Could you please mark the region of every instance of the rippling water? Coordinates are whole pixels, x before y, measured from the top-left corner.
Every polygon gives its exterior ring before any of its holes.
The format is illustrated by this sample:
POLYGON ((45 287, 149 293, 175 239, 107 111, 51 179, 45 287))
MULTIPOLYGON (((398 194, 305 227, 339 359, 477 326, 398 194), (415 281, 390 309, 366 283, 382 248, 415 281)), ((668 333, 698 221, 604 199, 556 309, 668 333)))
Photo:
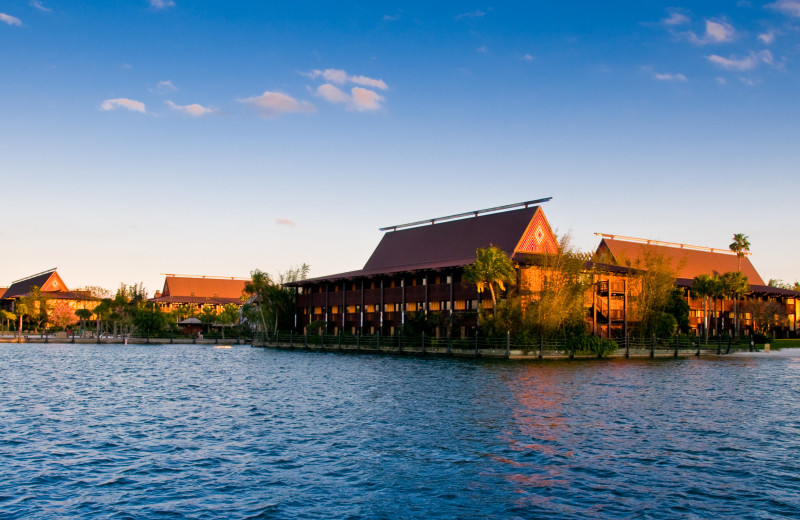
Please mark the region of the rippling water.
POLYGON ((149 346, 51 345, 0 345, 0 518, 261 518, 346 519, 371 518, 798 518, 800 509, 800 357, 772 356, 666 360, 515 363, 263 350, 239 345, 227 351, 200 345, 149 346))

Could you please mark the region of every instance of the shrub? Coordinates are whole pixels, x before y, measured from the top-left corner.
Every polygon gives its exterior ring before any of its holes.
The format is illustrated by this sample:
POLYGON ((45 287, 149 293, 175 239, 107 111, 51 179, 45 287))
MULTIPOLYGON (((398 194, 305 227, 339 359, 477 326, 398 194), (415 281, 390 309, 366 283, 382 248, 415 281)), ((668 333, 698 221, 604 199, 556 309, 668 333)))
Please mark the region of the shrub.
POLYGON ((567 349, 578 354, 589 354, 601 357, 608 356, 617 350, 618 346, 615 341, 597 336, 591 335, 578 335, 567 338, 567 349))

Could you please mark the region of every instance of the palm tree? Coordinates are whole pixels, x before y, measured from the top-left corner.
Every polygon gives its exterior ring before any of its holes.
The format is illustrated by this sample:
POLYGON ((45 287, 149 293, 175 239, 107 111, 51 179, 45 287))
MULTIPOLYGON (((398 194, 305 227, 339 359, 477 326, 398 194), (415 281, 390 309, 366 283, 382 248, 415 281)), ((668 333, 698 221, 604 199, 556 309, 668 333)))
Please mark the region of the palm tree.
POLYGON ((476 249, 476 261, 464 269, 464 279, 469 282, 475 283, 479 293, 488 287, 492 298, 493 306, 493 313, 497 306, 495 286, 500 290, 505 290, 505 284, 513 283, 516 279, 516 272, 510 259, 502 250, 494 246, 476 249))
POLYGON ((89 320, 93 314, 92 311, 84 308, 85 309, 79 309, 75 311, 76 316, 80 319, 80 323, 81 331, 83 331, 85 327, 85 321, 89 320))
POLYGON ((18 343, 21 343, 21 338, 23 317, 31 312, 29 308, 28 304, 21 299, 15 303, 14 309, 19 320, 18 337, 18 343))
POLYGON ((701 274, 693 279, 692 291, 696 297, 702 298, 703 302, 705 339, 708 344, 708 326, 709 322, 708 317, 708 301, 710 296, 714 294, 716 283, 713 276, 706 274, 701 274))
POLYGON ((750 247, 749 237, 742 233, 738 233, 733 235, 733 243, 729 244, 729 249, 734 252, 735 252, 738 258, 738 267, 737 269, 740 273, 741 269, 741 261, 744 256, 749 253, 750 247))
POLYGON ((251 280, 245 283, 244 292, 252 298, 252 302, 258 306, 263 332, 269 337, 264 311, 265 306, 270 307, 272 296, 274 293, 274 283, 269 274, 258 269, 251 272, 251 280))
POLYGON ((734 328, 737 339, 740 335, 739 324, 739 299, 750 290, 748 281, 746 276, 737 271, 725 273, 722 277, 723 284, 725 288, 725 293, 734 299, 734 304, 735 324, 734 328))

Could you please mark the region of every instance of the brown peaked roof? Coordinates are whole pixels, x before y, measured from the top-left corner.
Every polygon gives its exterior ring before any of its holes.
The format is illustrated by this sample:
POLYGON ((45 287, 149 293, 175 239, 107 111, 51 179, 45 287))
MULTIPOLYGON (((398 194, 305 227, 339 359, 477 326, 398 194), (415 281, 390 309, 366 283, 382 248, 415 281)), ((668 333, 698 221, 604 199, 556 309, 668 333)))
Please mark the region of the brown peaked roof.
POLYGON ((3 297, 7 289, 7 287, 0 287, 0 299, 3 299, 3 297))
POLYGON ((471 264, 475 259, 476 249, 494 245, 511 256, 539 206, 533 206, 528 208, 485 215, 395 231, 387 232, 363 268, 367 270, 378 269, 384 270, 415 269, 435 263, 443 263, 453 266, 471 264))
MULTIPOLYGON (((209 298, 228 299, 240 301, 247 280, 231 278, 167 276, 162 293, 162 298, 168 297, 175 298, 189 298, 193 297, 199 300, 204 300, 209 298)), ((178 301, 176 300, 163 300, 167 301, 178 301)))
POLYGON ((3 293, 3 298, 9 299, 22 297, 28 295, 34 286, 39 287, 43 292, 54 293, 68 293, 69 291, 61 278, 58 274, 55 269, 52 269, 15 282, 3 293))
MULTIPOLYGON (((670 260, 672 267, 677 269, 676 278, 691 279, 702 274, 721 275, 727 272, 735 272, 738 268, 738 258, 735 254, 719 250, 712 251, 627 241, 609 238, 603 238, 597 250, 599 256, 610 255, 607 260, 620 265, 626 265, 630 262, 635 264, 636 260, 642 258, 645 249, 663 255, 670 260)), ((741 270, 751 285, 765 286, 766 284, 745 255, 741 263, 741 270)))
POLYGON ((295 282, 288 285, 302 285, 310 283, 427 269, 436 269, 465 266, 475 261, 476 249, 494 245, 515 258, 523 254, 514 255, 523 244, 528 248, 536 241, 544 249, 553 247, 555 239, 539 205, 526 208, 483 215, 393 231, 386 232, 363 269, 295 282), (538 231, 539 237, 534 236, 538 231))

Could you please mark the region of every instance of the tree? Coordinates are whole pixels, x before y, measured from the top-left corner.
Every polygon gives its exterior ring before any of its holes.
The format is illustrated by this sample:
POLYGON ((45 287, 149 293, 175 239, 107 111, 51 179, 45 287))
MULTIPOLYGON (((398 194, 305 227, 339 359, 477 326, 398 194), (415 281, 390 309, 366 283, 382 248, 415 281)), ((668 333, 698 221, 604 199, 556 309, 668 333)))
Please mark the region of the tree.
POLYGON ((25 300, 25 298, 20 298, 15 305, 15 312, 19 320, 18 335, 17 337, 19 342, 21 343, 21 338, 23 321, 23 317, 31 312, 29 305, 25 300))
POLYGON ((240 312, 239 307, 235 304, 227 304, 217 318, 222 326, 222 339, 225 339, 224 333, 225 327, 229 326, 233 326, 238 320, 240 312))
POLYGON ((753 299, 746 302, 744 308, 746 312, 750 313, 753 323, 754 332, 761 332, 768 335, 770 327, 775 324, 782 325, 786 322, 785 306, 779 302, 757 299, 753 299))
POLYGON ((214 307, 210 305, 204 305, 201 312, 199 316, 200 321, 208 327, 207 333, 211 333, 211 327, 218 317, 218 315, 214 307))
POLYGON ((159 308, 152 303, 146 302, 136 309, 133 319, 133 323, 139 333, 145 335, 147 342, 149 343, 149 338, 163 329, 165 322, 165 317, 159 308))
POLYGON ((689 318, 690 308, 688 303, 684 297, 684 290, 679 287, 674 287, 671 293, 665 309, 665 312, 675 318, 675 322, 678 330, 684 333, 688 333, 690 329, 690 322, 689 318))
POLYGON ((712 275, 702 274, 693 279, 692 291, 695 297, 702 298, 703 302, 705 340, 708 342, 708 328, 709 324, 708 307, 709 299, 715 292, 717 283, 712 275))
POLYGON ((306 279, 310 269, 306 263, 301 266, 292 268, 283 273, 279 273, 276 281, 267 273, 258 269, 251 272, 251 280, 244 285, 247 303, 257 306, 262 330, 269 337, 268 321, 274 324, 274 333, 278 330, 280 324, 291 326, 291 317, 295 299, 295 289, 285 285, 297 281, 306 279))
MULTIPOLYGON (((572 246, 570 234, 566 234, 559 238, 557 251, 553 253, 540 253, 531 258, 532 269, 525 270, 521 276, 520 296, 525 303, 523 310, 524 328, 532 332, 549 336, 562 332, 573 331, 584 328, 585 309, 584 304, 585 293, 592 283, 592 273, 585 270, 586 256, 572 246)), ((506 317, 513 323, 514 315, 503 310, 506 317)))
POLYGON ((109 298, 105 298, 94 308, 93 312, 96 318, 97 334, 98 342, 101 334, 101 322, 107 320, 112 311, 112 300, 109 298))
POLYGON ((740 337, 739 316, 739 301, 741 297, 748 293, 750 289, 747 277, 739 271, 735 272, 727 272, 721 276, 725 294, 734 299, 734 311, 735 321, 734 328, 736 337, 740 337))
POLYGON ((49 322, 56 327, 63 329, 75 324, 77 321, 77 317, 75 313, 68 303, 64 301, 60 301, 55 304, 49 317, 49 322))
POLYGON ((729 249, 734 252, 735 252, 738 258, 738 266, 737 270, 741 273, 741 261, 744 256, 749 253, 750 247, 749 237, 746 234, 738 233, 733 235, 733 242, 729 245, 729 249))
POLYGON ((476 253, 476 259, 474 263, 467 266, 464 271, 464 280, 476 284, 479 293, 488 288, 491 295, 493 306, 493 314, 497 307, 497 299, 495 287, 500 291, 504 291, 506 284, 513 284, 516 279, 516 272, 512 263, 507 254, 495 246, 491 246, 487 248, 477 248, 476 253))
POLYGON ((673 316, 667 310, 672 300, 677 269, 672 264, 670 259, 663 254, 646 247, 639 258, 631 265, 635 270, 631 280, 630 302, 633 321, 637 323, 638 329, 642 337, 649 337, 653 334, 659 334, 666 335, 674 332, 678 325, 677 316, 673 316))
POLYGON ((0 320, 5 320, 5 329, 10 331, 10 322, 14 322, 16 319, 16 315, 10 311, 0 310, 0 320))
POLYGON ((76 316, 79 317, 81 330, 85 329, 85 322, 89 320, 93 314, 92 311, 84 308, 85 309, 79 309, 75 311, 76 316))

